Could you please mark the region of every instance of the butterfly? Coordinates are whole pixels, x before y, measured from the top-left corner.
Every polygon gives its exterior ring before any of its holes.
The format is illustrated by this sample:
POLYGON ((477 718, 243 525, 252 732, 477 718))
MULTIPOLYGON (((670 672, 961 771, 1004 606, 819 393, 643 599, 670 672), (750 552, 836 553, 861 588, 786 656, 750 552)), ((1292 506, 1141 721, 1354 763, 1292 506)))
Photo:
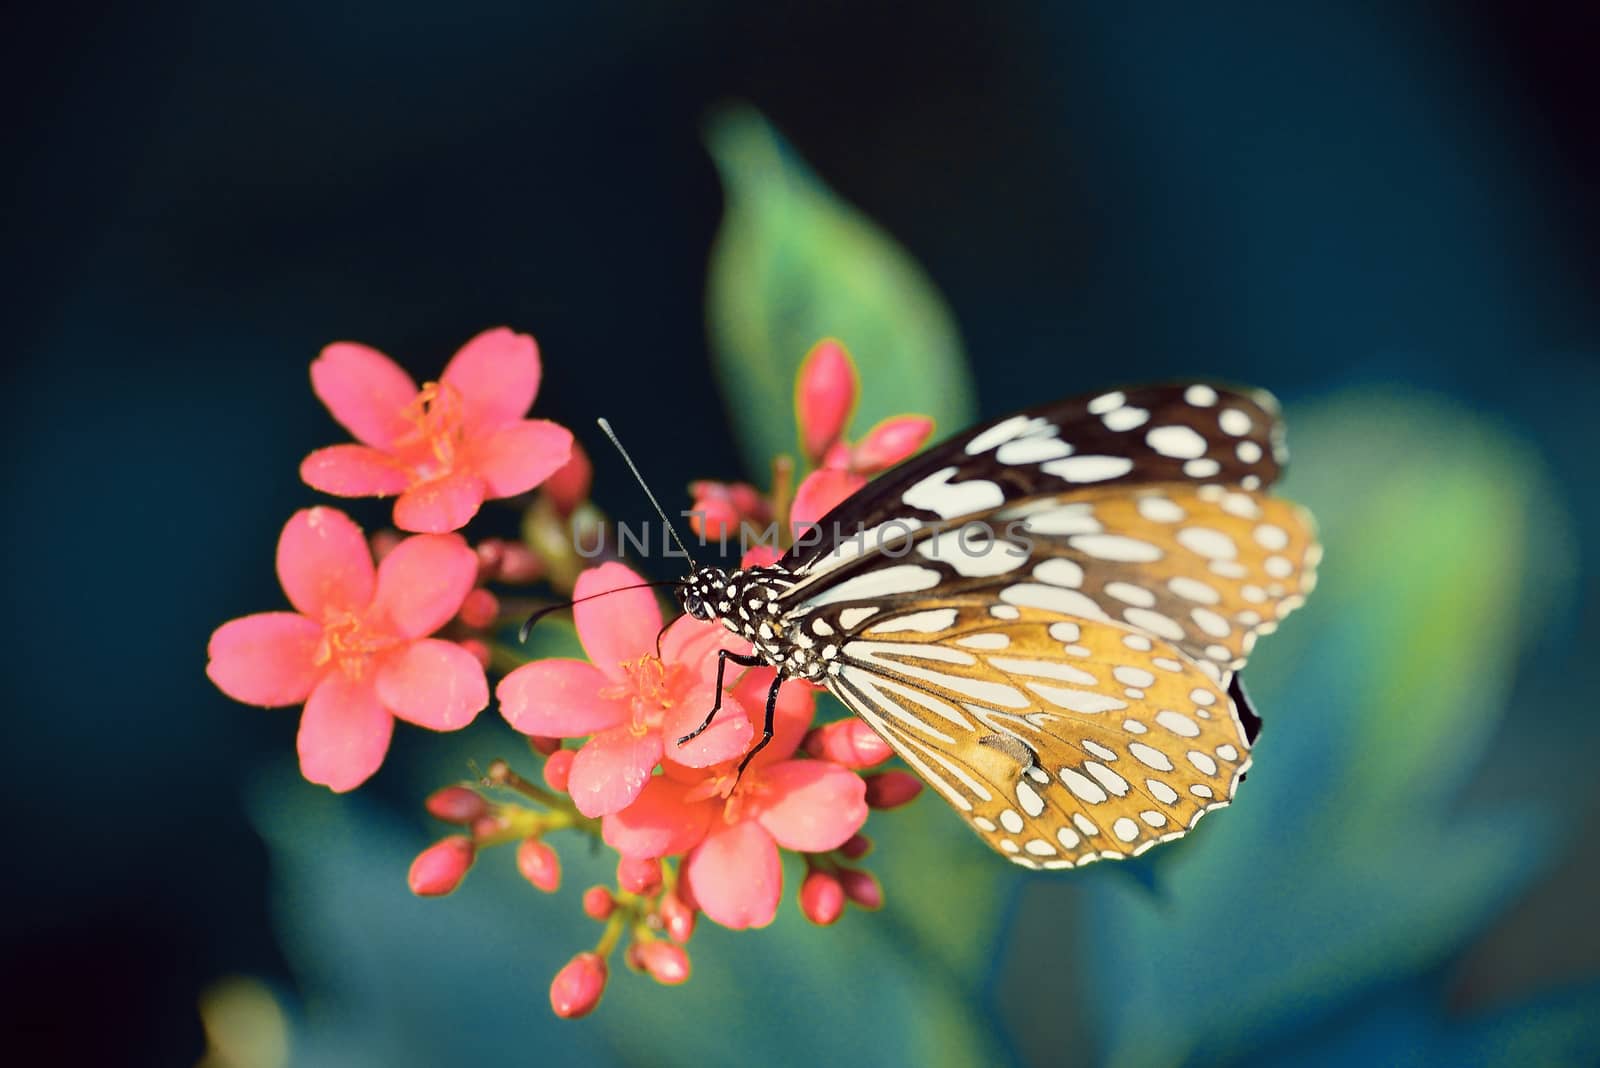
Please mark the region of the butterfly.
POLYGON ((804 679, 826 688, 875 731, 997 851, 1026 867, 1055 869, 1132 856, 1185 834, 1206 813, 1229 803, 1248 768, 1256 718, 1237 676, 1254 646, 1310 594, 1321 553, 1308 512, 1268 493, 1287 458, 1279 406, 1268 393, 1193 382, 1113 390, 1029 409, 968 429, 883 474, 823 516, 817 537, 801 539, 774 565, 735 570, 695 565, 674 591, 686 614, 723 625, 751 643, 751 653, 719 652, 716 716, 726 664, 776 667, 761 738, 745 761, 770 740, 778 688, 787 679, 804 679))

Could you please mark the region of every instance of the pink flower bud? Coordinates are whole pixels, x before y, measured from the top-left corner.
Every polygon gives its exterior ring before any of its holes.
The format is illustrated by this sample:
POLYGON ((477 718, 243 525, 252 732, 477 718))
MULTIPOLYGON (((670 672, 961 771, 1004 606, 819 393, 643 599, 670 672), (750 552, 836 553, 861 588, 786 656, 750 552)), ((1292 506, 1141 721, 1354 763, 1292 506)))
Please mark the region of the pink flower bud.
POLYGON ((795 528, 797 541, 805 529, 817 523, 833 508, 866 484, 866 478, 851 472, 823 468, 814 471, 804 479, 797 490, 791 509, 791 526, 795 528))
POLYGON ((490 590, 478 587, 468 593, 458 612, 458 617, 463 624, 472 629, 483 630, 493 626, 499 615, 499 600, 490 590))
POLYGON ((576 756, 576 750, 559 749, 547 756, 543 770, 544 778, 550 787, 559 792, 566 792, 573 762, 576 756))
POLYGON ((478 582, 494 581, 499 575, 506 542, 502 539, 488 537, 473 547, 478 557, 478 582))
POLYGON ((848 442, 841 440, 829 448, 817 466, 823 468, 841 471, 848 471, 852 469, 853 461, 853 451, 848 442))
POLYGON ((837 340, 825 339, 814 346, 804 359, 797 375, 795 395, 796 412, 803 453, 814 463, 844 432, 855 404, 858 387, 854 364, 844 348, 837 340))
POLYGON ((637 859, 624 856, 619 859, 617 873, 618 885, 624 890, 634 893, 646 895, 652 894, 660 888, 662 883, 662 873, 659 859, 637 859))
POLYGON ((680 945, 670 942, 655 940, 636 944, 637 949, 635 959, 640 967, 659 983, 666 985, 679 985, 690 977, 690 964, 686 952, 680 945))
POLYGON ((775 563, 782 557, 783 551, 774 546, 766 544, 756 544, 746 551, 741 559, 741 568, 765 567, 775 563))
POLYGON ((866 836, 857 832, 839 848, 839 852, 848 859, 857 860, 870 853, 872 846, 872 841, 866 836))
POLYGON ((847 897, 858 906, 870 910, 879 909, 883 903, 883 896, 881 888, 876 879, 867 871, 856 869, 841 868, 837 873, 837 877, 847 897))
POLYGON ((854 717, 825 724, 808 733, 804 741, 804 749, 809 755, 850 768, 867 768, 883 762, 892 755, 892 749, 864 722, 854 717))
POLYGON ((441 896, 449 894, 459 886, 475 859, 475 845, 465 836, 455 835, 440 840, 420 853, 409 868, 408 881, 411 891, 418 896, 441 896))
POLYGON ((609 973, 604 959, 591 951, 578 954, 558 972, 551 985, 550 994, 552 1009, 561 1018, 574 1018, 586 1015, 599 1004, 609 973))
POLYGON ((762 528, 771 520, 772 508, 760 490, 746 483, 724 483, 708 480, 700 480, 691 484, 690 489, 693 500, 692 511, 698 514, 691 517, 691 526, 698 534, 709 539, 731 538, 737 535, 741 524, 747 520, 762 528))
POLYGON ((616 903, 609 889, 605 886, 598 885, 588 888, 584 893, 582 899, 582 908, 586 915, 598 921, 603 921, 609 917, 615 909, 616 903))
POLYGON ((519 872, 536 888, 549 894, 559 890, 561 872, 559 857, 551 847, 536 837, 529 837, 520 842, 516 856, 519 872))
POLYGON ((852 451, 851 468, 859 473, 869 475, 888 469, 915 454, 927 440, 934 428, 933 420, 927 416, 905 415, 886 419, 871 429, 852 451))
POLYGON ((532 750, 547 757, 562 748, 562 738, 552 737, 529 735, 527 739, 529 745, 532 750))
POLYGON ((506 829, 506 823, 501 817, 491 812, 478 818, 471 823, 470 830, 473 838, 480 841, 497 836, 506 829))
POLYGON ((545 569, 543 562, 530 548, 519 542, 504 542, 502 548, 498 576, 499 581, 510 584, 528 584, 536 581, 543 576, 545 569))
POLYGON ((726 500, 715 497, 696 495, 691 503, 690 527, 696 534, 708 540, 717 541, 736 536, 739 526, 739 516, 732 504, 726 500))
POLYGON ((592 484, 593 472, 592 464, 585 451, 574 440, 569 461, 544 482, 543 491, 562 516, 570 515, 589 495, 592 484))
POLYGON ((866 785, 866 802, 870 808, 890 809, 906 804, 917 796, 923 787, 921 781, 913 774, 898 770, 891 770, 864 777, 866 785))
POLYGON ((666 933, 674 941, 681 944, 687 943, 692 935, 695 925, 697 914, 695 909, 689 905, 675 893, 667 893, 662 896, 658 909, 666 933))
POLYGON ((802 884, 799 897, 800 910, 810 922, 822 926, 831 925, 839 919, 845 907, 845 891, 839 880, 832 873, 814 869, 808 873, 802 884))
POLYGON ((425 807, 429 814, 444 822, 466 826, 488 813, 488 803, 480 794, 466 787, 456 785, 440 789, 427 798, 425 807))
POLYGON ((480 639, 472 638, 465 638, 456 643, 476 659, 483 668, 487 669, 491 663, 492 657, 491 651, 488 645, 480 639))

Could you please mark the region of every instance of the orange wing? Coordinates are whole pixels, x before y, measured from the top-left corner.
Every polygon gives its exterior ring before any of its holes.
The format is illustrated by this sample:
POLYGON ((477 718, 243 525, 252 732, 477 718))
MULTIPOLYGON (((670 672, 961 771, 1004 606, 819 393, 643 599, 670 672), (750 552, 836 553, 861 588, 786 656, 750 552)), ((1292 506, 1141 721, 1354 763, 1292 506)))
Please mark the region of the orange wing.
POLYGON ((1247 738, 1225 686, 1169 641, 1108 620, 1069 619, 1048 610, 978 598, 953 598, 875 614, 844 638, 827 686, 891 744, 900 756, 956 808, 990 846, 1029 868, 1067 868, 1099 859, 1139 855, 1156 843, 1182 836, 1207 811, 1228 804, 1249 762, 1247 738))

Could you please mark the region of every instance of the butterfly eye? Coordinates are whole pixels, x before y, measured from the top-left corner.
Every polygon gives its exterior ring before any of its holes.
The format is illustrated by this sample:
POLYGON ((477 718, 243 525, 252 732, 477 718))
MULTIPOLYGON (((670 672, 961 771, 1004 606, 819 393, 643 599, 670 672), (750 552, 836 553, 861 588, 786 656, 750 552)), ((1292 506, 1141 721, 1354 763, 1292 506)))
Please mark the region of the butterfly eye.
POLYGON ((683 607, 686 613, 699 620, 705 620, 709 618, 709 613, 706 605, 697 592, 689 591, 683 595, 683 607))

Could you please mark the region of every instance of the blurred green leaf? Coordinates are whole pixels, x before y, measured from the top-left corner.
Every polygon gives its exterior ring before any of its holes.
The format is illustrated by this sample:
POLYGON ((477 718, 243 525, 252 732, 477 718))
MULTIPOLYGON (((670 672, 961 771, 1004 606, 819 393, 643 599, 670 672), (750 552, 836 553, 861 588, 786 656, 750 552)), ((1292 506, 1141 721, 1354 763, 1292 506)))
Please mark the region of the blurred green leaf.
POLYGON ((853 422, 858 432, 891 415, 914 412, 932 415, 944 434, 972 423, 975 411, 971 381, 953 319, 925 273, 888 235, 826 188, 759 113, 745 106, 721 112, 710 121, 706 140, 725 187, 726 213, 712 251, 708 284, 708 326, 720 385, 749 470, 764 481, 772 457, 797 448, 792 381, 803 357, 814 343, 830 335, 844 342, 861 372, 862 394, 853 422))
POLYGON ((1285 495, 1305 502, 1321 517, 1327 557, 1310 604, 1258 650, 1246 677, 1266 721, 1255 763, 1233 809, 1212 816, 1160 860, 1160 897, 1103 877, 1092 880, 1083 930, 1096 965, 1085 979, 1111 1064, 1227 1060, 1292 1035, 1379 982, 1422 972, 1457 950, 1541 870, 1551 852, 1553 824, 1529 801, 1463 811, 1455 800, 1505 707, 1520 647, 1519 609, 1537 613, 1553 594, 1526 566, 1531 544, 1522 516, 1560 527, 1564 514, 1535 462, 1514 442, 1466 413, 1411 398, 1352 396, 1291 418, 1297 461, 1285 495), (1161 1007, 1161 1026, 1151 1026, 1151 1006, 1161 1007))

